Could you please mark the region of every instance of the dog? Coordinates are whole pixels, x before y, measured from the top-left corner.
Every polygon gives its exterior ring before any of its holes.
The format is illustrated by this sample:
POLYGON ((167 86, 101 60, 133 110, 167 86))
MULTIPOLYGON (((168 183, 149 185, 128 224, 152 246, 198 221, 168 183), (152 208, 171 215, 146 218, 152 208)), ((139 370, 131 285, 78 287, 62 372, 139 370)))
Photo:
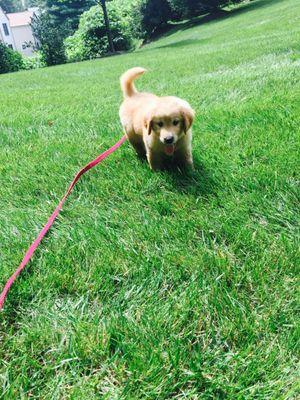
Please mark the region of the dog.
POLYGON ((150 93, 138 92, 134 84, 134 80, 143 74, 146 70, 144 68, 136 67, 125 72, 120 79, 121 88, 125 99, 121 105, 119 114, 122 126, 129 141, 140 157, 147 157, 150 168, 155 171, 163 168, 168 162, 173 161, 178 167, 189 167, 193 169, 192 144, 192 124, 195 116, 195 112, 185 100, 172 96, 159 97, 150 93))

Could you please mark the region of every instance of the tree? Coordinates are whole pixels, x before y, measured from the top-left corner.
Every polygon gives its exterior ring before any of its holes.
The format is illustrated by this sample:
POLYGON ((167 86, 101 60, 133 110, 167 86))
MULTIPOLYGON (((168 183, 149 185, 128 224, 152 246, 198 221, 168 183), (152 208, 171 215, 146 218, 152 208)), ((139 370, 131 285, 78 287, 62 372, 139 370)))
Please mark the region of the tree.
POLYGON ((32 21, 33 32, 37 38, 40 45, 39 49, 41 52, 43 61, 48 65, 60 64, 66 62, 64 39, 74 33, 77 28, 81 14, 95 4, 96 0, 27 0, 31 5, 36 5, 42 10, 41 14, 32 21))
POLYGON ((23 9, 22 6, 22 4, 20 0, 0 0, 0 7, 7 13, 11 13, 15 12, 20 11, 23 9))
POLYGON ((230 4, 234 3, 238 3, 243 0, 168 0, 169 3, 173 11, 177 13, 180 18, 197 16, 206 13, 214 13, 218 11, 223 7, 230 4))
POLYGON ((156 29, 166 24, 172 17, 172 9, 168 1, 169 0, 142 0, 139 9, 141 24, 142 31, 146 32, 146 36, 151 36, 156 29))
POLYGON ((142 34, 144 37, 148 37, 154 34, 157 30, 165 25, 170 21, 176 21, 196 16, 207 13, 214 13, 220 11, 221 8, 229 4, 241 2, 243 0, 140 0, 140 4, 138 8, 142 34))
POLYGON ((112 38, 112 32, 111 34, 110 24, 107 11, 106 4, 106 0, 100 0, 101 5, 102 7, 105 24, 106 30, 107 35, 111 53, 115 53, 115 50, 112 38))
POLYGON ((96 0, 41 0, 41 8, 45 9, 55 24, 55 25, 60 26, 64 25, 64 26, 68 31, 69 34, 71 34, 77 29, 79 21, 80 16, 92 6, 96 3, 96 0))
MULTIPOLYGON (((77 61, 99 57, 109 53, 110 49, 106 29, 102 7, 98 4, 83 14, 80 19, 78 30, 71 36, 65 39, 66 53, 69 61, 77 61)), ((115 0, 107 3, 107 11, 110 17, 111 27, 111 34, 114 47, 116 51, 126 51, 133 47, 133 33, 132 28, 133 24, 133 20, 130 6, 126 0, 115 0)))
POLYGON ((64 45, 64 39, 66 35, 65 31, 63 26, 57 26, 53 21, 47 12, 43 12, 38 16, 33 16, 31 24, 34 36, 37 38, 38 44, 38 49, 42 55, 42 59, 48 66, 53 65, 65 63, 66 59, 64 45))

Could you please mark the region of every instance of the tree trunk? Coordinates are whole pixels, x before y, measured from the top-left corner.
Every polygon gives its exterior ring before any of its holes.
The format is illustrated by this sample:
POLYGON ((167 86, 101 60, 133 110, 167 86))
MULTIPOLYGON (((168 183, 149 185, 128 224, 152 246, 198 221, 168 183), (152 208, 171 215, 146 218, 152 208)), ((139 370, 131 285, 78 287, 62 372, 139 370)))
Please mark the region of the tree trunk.
POLYGON ((115 54, 115 50, 113 42, 112 37, 108 15, 107 13, 106 2, 105 0, 100 0, 101 6, 102 6, 105 23, 107 35, 109 43, 110 51, 115 54))

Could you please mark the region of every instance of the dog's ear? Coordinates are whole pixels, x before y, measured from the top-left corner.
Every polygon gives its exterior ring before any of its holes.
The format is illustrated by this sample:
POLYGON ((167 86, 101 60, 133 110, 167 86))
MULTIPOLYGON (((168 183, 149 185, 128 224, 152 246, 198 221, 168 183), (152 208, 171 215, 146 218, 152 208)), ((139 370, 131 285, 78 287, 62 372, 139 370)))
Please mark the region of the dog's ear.
POLYGON ((144 124, 147 131, 147 134, 150 135, 152 130, 153 124, 152 119, 153 118, 149 117, 145 119, 144 124))
POLYGON ((183 124, 184 132, 187 133, 191 126, 193 122, 195 115, 195 111, 189 106, 185 107, 182 107, 181 110, 181 114, 183 118, 183 124))

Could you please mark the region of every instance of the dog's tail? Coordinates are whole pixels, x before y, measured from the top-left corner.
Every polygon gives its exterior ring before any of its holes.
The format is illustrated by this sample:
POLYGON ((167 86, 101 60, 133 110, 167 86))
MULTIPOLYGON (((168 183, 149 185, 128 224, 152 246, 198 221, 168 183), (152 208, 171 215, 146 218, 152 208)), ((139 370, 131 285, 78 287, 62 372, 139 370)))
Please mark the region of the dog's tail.
POLYGON ((130 69, 123 74, 120 79, 121 88, 124 96, 124 98, 129 97, 130 97, 136 93, 137 93, 137 91, 133 82, 133 81, 141 75, 146 71, 144 68, 139 67, 135 67, 135 68, 130 69))

